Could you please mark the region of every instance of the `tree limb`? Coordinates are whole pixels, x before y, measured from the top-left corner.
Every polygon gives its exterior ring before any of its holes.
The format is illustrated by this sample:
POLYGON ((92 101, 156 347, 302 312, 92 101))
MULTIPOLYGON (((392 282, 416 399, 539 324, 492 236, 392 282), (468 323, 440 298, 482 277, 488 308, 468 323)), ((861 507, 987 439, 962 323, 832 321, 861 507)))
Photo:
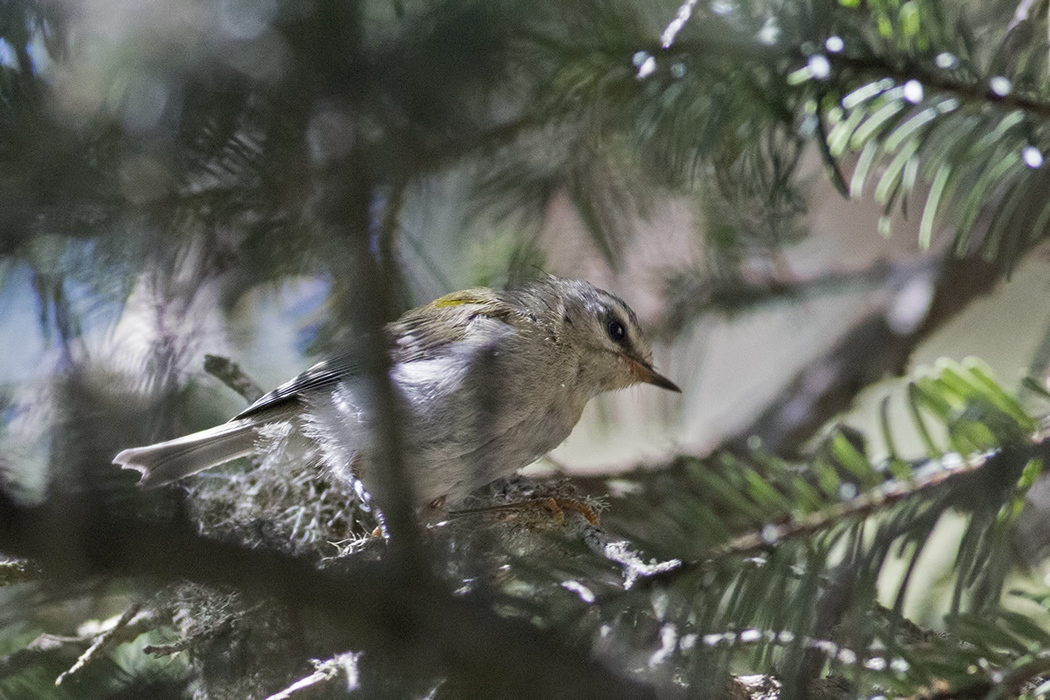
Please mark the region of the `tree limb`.
POLYGON ((23 506, 0 492, 0 551, 37 560, 50 582, 69 585, 93 576, 147 577, 152 585, 190 579, 206 585, 235 587, 251 598, 276 600, 308 625, 334 632, 344 647, 417 660, 417 672, 443 673, 469 696, 513 698, 556 697, 654 698, 653 690, 617 675, 549 633, 518 620, 503 619, 491 611, 482 596, 456 597, 430 577, 407 577, 386 562, 352 563, 339 573, 317 571, 308 564, 280 554, 249 549, 200 537, 186 522, 158 523, 118 516, 87 496, 52 500, 40 506, 23 506))
POLYGON ((749 426, 725 441, 730 448, 745 449, 747 441, 756 437, 760 439, 765 450, 784 456, 798 456, 806 442, 827 422, 850 407, 858 394, 865 388, 887 377, 903 375, 913 353, 923 341, 954 318, 978 298, 991 292, 1002 278, 1002 268, 995 263, 982 260, 949 257, 941 261, 929 260, 931 267, 911 265, 905 272, 907 276, 896 283, 897 292, 890 304, 871 313, 855 325, 833 348, 801 370, 769 406, 749 426), (895 318, 896 304, 909 303, 903 296, 926 282, 932 286, 929 308, 919 322, 904 328, 895 318), (933 271, 933 279, 924 280, 933 271))

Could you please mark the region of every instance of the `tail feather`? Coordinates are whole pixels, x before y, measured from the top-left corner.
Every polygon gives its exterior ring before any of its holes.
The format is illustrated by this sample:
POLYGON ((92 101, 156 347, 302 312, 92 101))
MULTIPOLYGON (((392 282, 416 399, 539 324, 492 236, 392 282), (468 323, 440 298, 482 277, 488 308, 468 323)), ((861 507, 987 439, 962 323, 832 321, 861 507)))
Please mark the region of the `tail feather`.
POLYGON ((237 420, 179 438, 146 446, 127 449, 117 454, 113 461, 126 469, 134 469, 143 474, 138 485, 143 488, 158 487, 249 454, 253 451, 256 439, 255 429, 256 423, 250 420, 237 420))

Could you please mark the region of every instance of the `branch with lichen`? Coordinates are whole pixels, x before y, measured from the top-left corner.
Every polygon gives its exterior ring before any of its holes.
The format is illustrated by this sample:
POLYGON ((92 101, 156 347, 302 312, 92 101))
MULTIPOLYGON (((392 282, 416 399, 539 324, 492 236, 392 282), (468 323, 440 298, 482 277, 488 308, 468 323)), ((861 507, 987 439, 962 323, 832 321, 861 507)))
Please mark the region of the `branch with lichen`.
POLYGON ((347 692, 355 690, 358 685, 358 678, 357 663, 360 653, 344 652, 324 661, 314 660, 315 671, 309 675, 297 681, 281 691, 266 698, 266 700, 288 700, 295 694, 323 683, 332 681, 341 674, 346 676, 347 692))
POLYGON ((89 647, 78 658, 74 665, 57 677, 55 681, 56 686, 60 685, 66 680, 82 669, 106 650, 118 644, 134 639, 143 633, 153 628, 155 615, 152 611, 142 611, 142 603, 135 603, 129 607, 119 616, 113 622, 112 626, 97 635, 93 638, 89 647))
POLYGON ((444 673, 476 697, 539 696, 598 696, 606 698, 652 698, 655 692, 643 683, 628 679, 554 636, 521 620, 505 619, 491 610, 484 596, 457 597, 430 576, 408 575, 388 557, 376 562, 348 563, 338 571, 319 571, 310 564, 276 553, 207 539, 185 522, 154 523, 115 514, 103 509, 80 508, 86 515, 71 532, 66 514, 70 505, 22 506, 0 491, 0 550, 39 561, 46 579, 58 582, 105 576, 148 578, 154 582, 194 581, 211 586, 236 588, 253 600, 279 604, 305 622, 320 626, 343 647, 373 652, 380 656, 401 653, 417 630, 427 630, 427 647, 443 660, 444 673), (71 543, 66 548, 46 546, 60 537, 71 543))
POLYGON ((141 604, 134 604, 120 615, 100 623, 102 631, 70 636, 42 634, 23 648, 9 655, 0 658, 0 679, 9 677, 40 664, 43 658, 72 660, 71 667, 56 678, 55 684, 60 685, 91 662, 113 647, 133 640, 158 626, 156 611, 142 608, 141 604), (77 652, 86 647, 83 652, 77 652))

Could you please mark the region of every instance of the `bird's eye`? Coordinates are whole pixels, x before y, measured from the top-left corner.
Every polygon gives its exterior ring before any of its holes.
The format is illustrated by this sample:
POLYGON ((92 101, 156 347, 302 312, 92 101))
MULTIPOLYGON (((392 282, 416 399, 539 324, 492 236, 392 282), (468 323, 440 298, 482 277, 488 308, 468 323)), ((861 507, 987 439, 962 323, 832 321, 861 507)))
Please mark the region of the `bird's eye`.
POLYGON ((616 318, 611 318, 607 321, 606 330, 609 338, 618 344, 623 344, 626 339, 626 330, 622 322, 616 318))

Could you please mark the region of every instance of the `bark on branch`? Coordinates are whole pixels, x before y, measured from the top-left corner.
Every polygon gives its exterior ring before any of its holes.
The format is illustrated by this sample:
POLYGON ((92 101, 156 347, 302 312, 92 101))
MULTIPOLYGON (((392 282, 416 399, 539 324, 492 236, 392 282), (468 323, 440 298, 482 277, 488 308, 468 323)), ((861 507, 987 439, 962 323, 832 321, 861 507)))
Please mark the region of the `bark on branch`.
POLYGON ((54 583, 72 585, 90 578, 110 576, 143 577, 154 583, 192 580, 206 585, 235 587, 250 597, 279 602, 308 625, 335 635, 345 647, 416 661, 418 672, 444 675, 468 696, 516 698, 559 697, 652 698, 653 690, 618 675, 549 634, 521 621, 504 619, 492 612, 482 596, 456 597, 435 580, 417 575, 408 578, 385 561, 355 563, 338 573, 318 571, 308 564, 273 552, 249 549, 203 538, 184 522, 157 523, 117 516, 86 495, 63 503, 56 498, 41 506, 22 506, 0 492, 0 552, 38 561, 45 577, 54 583))

